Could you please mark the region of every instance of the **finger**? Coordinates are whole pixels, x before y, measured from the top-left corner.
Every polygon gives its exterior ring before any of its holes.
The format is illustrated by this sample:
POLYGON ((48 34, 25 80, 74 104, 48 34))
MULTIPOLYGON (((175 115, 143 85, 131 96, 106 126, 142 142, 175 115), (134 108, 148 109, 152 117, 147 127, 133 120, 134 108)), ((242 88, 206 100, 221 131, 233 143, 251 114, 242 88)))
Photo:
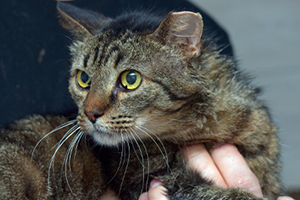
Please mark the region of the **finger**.
POLYGON ((201 145, 195 145, 184 147, 182 150, 182 152, 186 158, 190 166, 195 170, 199 172, 200 172, 203 177, 213 181, 216 185, 220 187, 227 188, 226 182, 224 180, 218 169, 215 165, 210 155, 205 148, 203 144, 199 144, 201 145))
POLYGON ((283 196, 276 199, 279 200, 296 200, 288 196, 283 196))
POLYGON ((214 149, 211 154, 212 158, 220 172, 226 183, 228 187, 244 188, 248 190, 253 193, 259 197, 263 196, 258 180, 254 174, 250 169, 247 164, 245 160, 234 145, 226 144, 214 149))
MULTIPOLYGON (((162 185, 162 182, 156 179, 152 180, 150 184, 150 188, 148 192, 148 199, 151 200, 168 200, 168 198, 164 195, 166 192, 166 187, 165 189, 162 185)), ((146 198, 145 200, 147 200, 146 198)))
POLYGON ((139 200, 149 200, 148 195, 148 194, 146 191, 145 193, 141 193, 143 194, 139 197, 139 200))

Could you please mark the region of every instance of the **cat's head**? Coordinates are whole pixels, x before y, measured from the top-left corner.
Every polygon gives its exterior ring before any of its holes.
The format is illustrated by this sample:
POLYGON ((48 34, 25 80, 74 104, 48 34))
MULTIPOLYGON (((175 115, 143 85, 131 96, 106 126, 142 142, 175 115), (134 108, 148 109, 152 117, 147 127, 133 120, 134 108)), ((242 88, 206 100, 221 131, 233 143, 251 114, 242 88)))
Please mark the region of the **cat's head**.
POLYGON ((204 103, 207 96, 203 80, 194 74, 195 62, 193 60, 201 54, 201 40, 203 25, 201 14, 189 12, 171 12, 162 21, 157 17, 137 12, 121 16, 115 19, 111 19, 94 12, 80 9, 65 3, 59 3, 58 8, 61 24, 74 35, 75 41, 71 47, 72 57, 71 77, 69 89, 79 109, 78 122, 82 130, 91 135, 100 143, 106 145, 115 145, 123 141, 158 137, 162 139, 172 137, 178 140, 184 139, 181 134, 194 126, 192 122, 199 114, 199 109, 195 109, 196 104, 204 103))

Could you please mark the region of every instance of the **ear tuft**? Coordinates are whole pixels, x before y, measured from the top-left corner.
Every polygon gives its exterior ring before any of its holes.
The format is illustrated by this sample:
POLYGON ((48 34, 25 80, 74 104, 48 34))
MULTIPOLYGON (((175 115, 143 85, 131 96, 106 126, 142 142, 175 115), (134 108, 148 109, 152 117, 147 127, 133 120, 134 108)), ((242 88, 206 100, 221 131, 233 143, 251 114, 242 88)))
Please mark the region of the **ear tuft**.
POLYGON ((63 3, 59 1, 57 3, 57 8, 60 21, 61 25, 72 33, 76 39, 82 39, 85 37, 93 35, 99 33, 103 26, 105 26, 109 21, 110 23, 111 19, 106 17, 99 13, 93 11, 81 9, 67 3, 63 3))
POLYGON ((152 35, 154 37, 166 44, 170 44, 180 48, 183 52, 185 56, 190 57, 196 57, 200 55, 201 45, 201 40, 203 29, 203 25, 202 16, 198 13, 196 13, 185 11, 181 12, 173 12, 169 13, 167 17, 165 18, 157 29, 152 35))

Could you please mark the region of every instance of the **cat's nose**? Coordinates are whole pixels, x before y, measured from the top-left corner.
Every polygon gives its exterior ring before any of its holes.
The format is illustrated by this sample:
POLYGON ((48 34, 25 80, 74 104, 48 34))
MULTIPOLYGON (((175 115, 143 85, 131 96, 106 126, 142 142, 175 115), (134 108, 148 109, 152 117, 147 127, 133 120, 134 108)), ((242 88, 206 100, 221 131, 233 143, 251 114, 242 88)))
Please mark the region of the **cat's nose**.
POLYGON ((95 123, 97 119, 98 118, 104 115, 104 113, 99 111, 84 111, 84 112, 88 118, 92 123, 95 123))

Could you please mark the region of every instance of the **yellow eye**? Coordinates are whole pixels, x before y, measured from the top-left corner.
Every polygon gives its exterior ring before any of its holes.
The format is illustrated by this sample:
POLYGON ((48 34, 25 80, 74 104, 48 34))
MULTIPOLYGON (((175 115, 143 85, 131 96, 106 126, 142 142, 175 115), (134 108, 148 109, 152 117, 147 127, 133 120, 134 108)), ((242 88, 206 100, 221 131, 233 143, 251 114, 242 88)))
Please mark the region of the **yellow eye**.
POLYGON ((137 88, 138 88, 141 83, 142 79, 142 77, 140 73, 136 71, 133 71, 129 70, 131 71, 126 71, 122 73, 121 78, 121 83, 124 88, 129 90, 133 90, 137 88))
POLYGON ((89 78, 88 74, 81 70, 79 70, 77 74, 77 81, 78 85, 82 88, 87 89, 90 87, 91 81, 90 76, 89 78))

